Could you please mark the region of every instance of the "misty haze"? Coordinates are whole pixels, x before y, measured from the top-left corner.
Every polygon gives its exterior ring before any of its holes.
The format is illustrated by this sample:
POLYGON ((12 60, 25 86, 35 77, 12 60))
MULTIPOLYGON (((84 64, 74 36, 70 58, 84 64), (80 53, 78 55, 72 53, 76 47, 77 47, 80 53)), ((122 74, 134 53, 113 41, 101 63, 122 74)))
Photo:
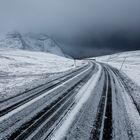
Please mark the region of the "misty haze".
POLYGON ((140 140, 140 1, 136 0, 107 0, 105 1, 93 0, 18 0, 1 0, 0 3, 0 140, 119 140, 140 140))

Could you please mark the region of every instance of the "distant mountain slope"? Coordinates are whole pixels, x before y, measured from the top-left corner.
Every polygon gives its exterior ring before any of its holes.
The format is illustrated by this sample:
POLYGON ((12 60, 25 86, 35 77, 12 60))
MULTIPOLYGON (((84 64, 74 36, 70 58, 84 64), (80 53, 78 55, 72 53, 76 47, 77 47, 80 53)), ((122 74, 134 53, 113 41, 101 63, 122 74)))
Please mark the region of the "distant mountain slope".
POLYGON ((26 34, 22 34, 18 32, 12 32, 14 33, 9 33, 0 35, 0 47, 14 48, 19 49, 34 51, 47 52, 61 56, 65 57, 64 53, 62 51, 58 46, 56 42, 51 38, 48 36, 44 34, 36 34, 30 33, 26 34))

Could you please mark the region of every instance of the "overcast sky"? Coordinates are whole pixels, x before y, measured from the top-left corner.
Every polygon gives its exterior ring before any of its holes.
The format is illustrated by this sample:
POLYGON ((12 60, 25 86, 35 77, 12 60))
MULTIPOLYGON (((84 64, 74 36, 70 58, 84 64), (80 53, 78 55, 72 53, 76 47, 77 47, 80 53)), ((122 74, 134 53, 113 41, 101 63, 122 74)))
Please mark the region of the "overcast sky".
POLYGON ((140 0, 103 0, 105 1, 97 0, 0 0, 0 32, 6 31, 19 30, 26 32, 43 32, 47 34, 52 35, 60 44, 65 51, 73 56, 78 57, 82 57, 99 55, 117 52, 119 51, 132 50, 140 49, 140 0))

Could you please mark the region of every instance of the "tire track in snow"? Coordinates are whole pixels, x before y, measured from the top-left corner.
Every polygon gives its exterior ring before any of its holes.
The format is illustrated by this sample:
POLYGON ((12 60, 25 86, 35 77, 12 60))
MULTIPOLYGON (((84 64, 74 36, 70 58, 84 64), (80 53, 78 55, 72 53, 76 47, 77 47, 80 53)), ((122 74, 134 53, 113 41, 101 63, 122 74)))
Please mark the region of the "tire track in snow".
POLYGON ((70 78, 74 76, 80 72, 87 68, 87 66, 83 66, 85 67, 79 68, 79 69, 69 73, 63 76, 53 80, 49 82, 48 83, 35 88, 24 93, 18 94, 18 95, 5 100, 0 102, 0 117, 15 109, 20 106, 28 102, 47 91, 55 87, 56 86, 57 86, 66 81, 70 78))
POLYGON ((110 76, 107 70, 103 67, 104 68, 105 76, 103 91, 102 96, 101 94, 101 99, 100 99, 98 108, 97 113, 93 127, 92 132, 91 130, 90 140, 104 140, 102 139, 108 140, 112 139, 112 98, 111 81, 110 76))
MULTIPOLYGON (((81 79, 83 80, 78 79, 77 81, 79 81, 77 84, 73 84, 73 82, 72 84, 73 86, 71 87, 70 85, 71 88, 68 89, 71 90, 75 87, 77 86, 75 85, 79 86, 79 83, 82 82, 80 83, 85 82, 87 80, 86 75, 88 75, 91 70, 94 69, 93 64, 90 63, 90 67, 89 65, 88 69, 84 70, 77 75, 75 76, 74 77, 69 79, 68 82, 74 80, 76 76, 76 79, 78 75, 79 79, 81 75, 81 79), (83 81, 84 79, 85 81, 83 81)), ((43 118, 44 116, 48 117, 49 114, 54 113, 56 112, 56 109, 58 109, 59 105, 57 105, 63 100, 64 103, 65 99, 67 99, 66 102, 68 99, 68 97, 66 98, 62 96, 63 99, 61 101, 61 98, 58 98, 58 104, 55 104, 57 103, 56 100, 53 104, 49 105, 51 106, 50 112, 49 112, 49 108, 46 108, 46 110, 48 110, 49 113, 47 115, 47 113, 45 112, 45 108, 43 109, 44 113, 43 114, 42 111, 41 112, 41 116, 39 113, 38 116, 43 118), (46 113, 45 115, 44 112, 45 113, 46 113)), ((15 133, 12 133, 12 135, 8 132, 7 134, 7 132, 3 135, 7 136, 4 138, 9 139, 15 139, 15 137, 16 137, 21 133, 19 132, 23 132, 25 130, 23 129, 18 128, 15 133)), ((44 98, 44 95, 42 95, 40 96, 36 99, 32 99, 34 100, 29 102, 28 104, 27 102, 27 105, 31 103, 32 105, 32 101, 33 103, 39 100, 37 99, 40 98, 38 99, 43 98, 44 98)), ((41 118, 36 124, 40 124, 41 123, 37 123, 40 122, 42 123, 43 121, 41 118), (40 121, 41 119, 42 121, 40 121)), ((22 106, 18 108, 24 109, 26 106, 26 104, 22 107, 22 106)), ((20 111, 22 110, 17 109, 12 113, 16 113, 15 111, 21 112, 20 111)), ((1 117, 1 121, 3 119, 5 120, 6 119, 4 116, 2 119, 1 117)), ((61 86, 62 86, 66 87, 64 85, 65 81, 61 86)), ((28 126, 28 121, 26 125, 25 123, 25 126, 28 126)), ((9 115, 11 115, 10 113, 7 117, 11 117, 9 115)), ((29 133, 26 131, 27 133, 23 133, 25 134, 27 134, 29 133)), ((28 130, 28 127, 25 127, 25 129, 27 128, 28 130)), ((36 125, 37 127, 40 125, 36 125)), ((54 88, 57 89, 57 88, 58 87, 54 88)), ((75 80, 74 83, 76 82, 75 80)), ((69 92, 71 91, 66 91, 69 92)), ((60 113, 59 110, 58 112, 60 113)), ((71 95, 73 95, 72 93, 71 95)), ((64 111, 64 108, 63 109, 64 111)), ((55 118, 56 120, 56 117, 55 118)), ((32 120, 31 121, 32 123, 32 120)), ((24 140, 24 137, 23 138, 24 140)))
POLYGON ((73 122, 80 110, 86 102, 90 97, 100 77, 102 69, 100 65, 98 64, 97 63, 98 68, 99 68, 97 73, 92 76, 91 78, 83 87, 79 92, 79 95, 81 95, 81 96, 77 96, 81 98, 77 98, 77 102, 75 106, 70 112, 60 127, 58 128, 57 129, 52 136, 53 137, 49 139, 54 140, 60 140, 64 139, 66 134, 67 134, 67 132, 71 126, 73 122))
POLYGON ((9 138, 10 140, 14 139, 15 140, 21 140, 28 138, 28 137, 36 140, 41 138, 40 137, 45 133, 47 133, 49 136, 51 132, 49 134, 48 131, 52 131, 49 129, 53 127, 51 126, 54 125, 55 121, 59 119, 65 111, 66 110, 71 107, 74 103, 74 98, 76 94, 76 89, 81 87, 89 78, 91 74, 89 74, 85 77, 70 89, 61 97, 59 98, 53 103, 48 107, 47 107, 42 111, 34 118, 29 122, 26 124, 25 124, 16 132, 9 138), (29 136, 32 135, 31 137, 29 136), (35 132, 36 130, 36 134, 35 132), (35 134, 32 134, 33 133, 35 134))

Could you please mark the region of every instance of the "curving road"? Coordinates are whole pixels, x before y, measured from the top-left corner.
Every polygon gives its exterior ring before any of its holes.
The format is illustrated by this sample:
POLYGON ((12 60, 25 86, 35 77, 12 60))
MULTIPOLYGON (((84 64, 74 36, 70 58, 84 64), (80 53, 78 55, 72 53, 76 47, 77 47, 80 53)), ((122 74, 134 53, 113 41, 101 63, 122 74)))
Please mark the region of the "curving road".
POLYGON ((138 104, 130 93, 121 73, 116 69, 109 66, 105 64, 89 61, 87 65, 73 71, 36 88, 21 94, 8 99, 4 101, 0 102, 0 140, 43 140, 48 139, 57 140, 61 139, 68 140, 112 140, 110 139, 121 140, 140 140, 140 114, 138 104))

